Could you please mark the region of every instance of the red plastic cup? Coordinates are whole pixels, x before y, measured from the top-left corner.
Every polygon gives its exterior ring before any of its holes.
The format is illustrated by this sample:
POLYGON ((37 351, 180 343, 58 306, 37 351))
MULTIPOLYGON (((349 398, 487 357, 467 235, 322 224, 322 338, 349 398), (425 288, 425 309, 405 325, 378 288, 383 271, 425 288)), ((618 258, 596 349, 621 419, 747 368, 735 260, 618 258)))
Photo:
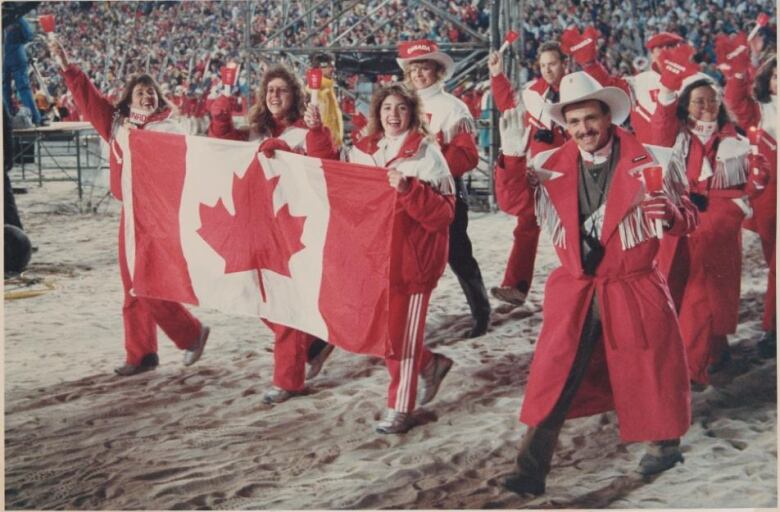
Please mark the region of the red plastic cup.
POLYGON ((237 64, 233 63, 226 64, 228 65, 220 67, 220 74, 222 83, 226 85, 233 86, 235 83, 237 72, 237 64))
POLYGON ((322 68, 312 68, 306 71, 306 75, 307 85, 309 89, 314 90, 318 90, 321 88, 322 78, 322 68))
POLYGON ((519 33, 515 31, 511 30, 507 32, 504 41, 510 44, 512 43, 519 38, 519 33))
POLYGON ((663 189, 663 172, 661 166, 650 166, 643 169, 642 170, 645 182, 646 189, 648 193, 652 193, 661 192, 663 189))
POLYGON ((759 129, 755 126, 750 126, 748 129, 748 133, 747 133, 749 141, 751 145, 758 145, 760 139, 759 134, 759 129))
POLYGON ((763 27, 767 25, 770 19, 769 15, 765 13, 760 13, 757 18, 756 22, 759 27, 763 27))
POLYGON ((39 23, 44 33, 51 33, 55 31, 55 18, 53 14, 43 15, 39 16, 39 23))

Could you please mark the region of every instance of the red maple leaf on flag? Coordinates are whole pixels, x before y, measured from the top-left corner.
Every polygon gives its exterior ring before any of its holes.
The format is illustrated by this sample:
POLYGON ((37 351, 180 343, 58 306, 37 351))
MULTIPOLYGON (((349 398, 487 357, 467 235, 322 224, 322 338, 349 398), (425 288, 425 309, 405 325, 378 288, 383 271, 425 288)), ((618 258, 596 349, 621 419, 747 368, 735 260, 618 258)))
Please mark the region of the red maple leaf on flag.
POLYGON ((211 247, 225 259, 225 273, 231 273, 257 269, 263 301, 266 301, 266 293, 260 269, 266 269, 290 277, 289 262, 292 256, 304 248, 301 239, 305 217, 291 215, 287 203, 275 213, 273 205, 273 193, 280 177, 267 179, 258 160, 254 159, 242 179, 234 175, 232 192, 235 215, 229 214, 221 198, 213 207, 204 204, 200 205, 201 228, 197 232, 211 247))

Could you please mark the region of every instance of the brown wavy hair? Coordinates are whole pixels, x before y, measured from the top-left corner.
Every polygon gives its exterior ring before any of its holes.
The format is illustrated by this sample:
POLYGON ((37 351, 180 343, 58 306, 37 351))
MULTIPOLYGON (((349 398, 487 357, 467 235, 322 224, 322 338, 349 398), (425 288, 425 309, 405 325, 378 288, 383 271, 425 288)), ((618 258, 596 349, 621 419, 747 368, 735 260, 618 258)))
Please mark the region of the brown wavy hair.
POLYGON ((123 117, 129 117, 130 113, 130 108, 132 101, 132 93, 136 85, 150 86, 154 88, 158 97, 158 107, 154 113, 158 113, 168 109, 173 109, 172 105, 165 98, 159 85, 153 77, 147 74, 140 74, 136 75, 132 75, 126 84, 119 99, 115 105, 115 107, 123 117))
POLYGON ((271 80, 279 78, 285 81, 293 96, 291 106, 285 117, 289 124, 294 123, 303 117, 305 110, 303 90, 301 84, 294 74, 284 65, 278 64, 268 68, 263 75, 258 89, 255 96, 255 102, 248 112, 248 124, 260 133, 268 133, 273 123, 273 116, 267 107, 266 100, 268 85, 271 80))
POLYGON ((377 90, 373 95, 369 109, 369 118, 366 135, 370 136, 380 133, 384 133, 384 129, 381 125, 381 117, 380 112, 383 101, 388 97, 394 95, 400 97, 409 108, 410 114, 409 130, 416 131, 427 137, 430 133, 425 122, 423 121, 421 101, 415 91, 401 83, 392 83, 377 90))
POLYGON ((777 56, 773 56, 766 60, 758 69, 754 82, 753 93, 756 100, 761 103, 769 103, 771 100, 771 95, 770 84, 772 76, 777 64, 777 56))

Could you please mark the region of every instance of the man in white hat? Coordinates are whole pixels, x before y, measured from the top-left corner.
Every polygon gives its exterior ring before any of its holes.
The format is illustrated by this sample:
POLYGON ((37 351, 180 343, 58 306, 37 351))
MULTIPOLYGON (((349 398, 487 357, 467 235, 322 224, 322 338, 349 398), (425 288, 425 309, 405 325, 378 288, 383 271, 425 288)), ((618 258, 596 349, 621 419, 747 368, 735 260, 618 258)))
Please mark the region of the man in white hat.
POLYGON ((426 40, 404 41, 399 44, 397 62, 404 72, 407 85, 416 90, 421 99, 423 110, 430 130, 437 139, 455 181, 457 193, 456 200, 455 218, 450 228, 449 249, 449 264, 456 275, 466 296, 473 318, 473 326, 465 335, 469 338, 481 336, 487 331, 491 309, 479 266, 472 253, 472 246, 467 233, 468 219, 468 206, 466 200, 466 192, 462 177, 467 172, 475 168, 479 160, 475 137, 476 129, 475 123, 465 103, 444 91, 444 81, 451 76, 454 66, 453 60, 446 54, 440 51, 436 43, 426 40))
MULTIPOLYGON (((554 121, 565 127, 571 139, 561 147, 536 155, 532 167, 539 182, 536 192, 536 213, 540 226, 547 230, 562 264, 548 276, 544 297, 544 317, 519 419, 529 426, 518 451, 516 472, 504 479, 503 486, 517 493, 542 494, 557 440, 565 419, 616 410, 620 435, 624 442, 650 441, 647 453, 640 462, 639 473, 649 475, 669 469, 682 459, 678 442, 690 424, 690 387, 683 345, 668 286, 655 265, 659 236, 683 236, 696 226, 695 208, 685 196, 684 171, 671 164, 669 149, 642 145, 634 136, 618 127, 627 118, 631 106, 628 96, 619 88, 603 87, 584 71, 566 75, 561 82, 560 101, 547 110, 554 121), (642 167, 662 166, 664 191, 649 195, 643 177, 642 167)), ((502 146, 508 172, 515 172, 519 183, 526 182, 527 158, 516 154, 524 132, 517 112, 511 109, 501 119, 502 146)))

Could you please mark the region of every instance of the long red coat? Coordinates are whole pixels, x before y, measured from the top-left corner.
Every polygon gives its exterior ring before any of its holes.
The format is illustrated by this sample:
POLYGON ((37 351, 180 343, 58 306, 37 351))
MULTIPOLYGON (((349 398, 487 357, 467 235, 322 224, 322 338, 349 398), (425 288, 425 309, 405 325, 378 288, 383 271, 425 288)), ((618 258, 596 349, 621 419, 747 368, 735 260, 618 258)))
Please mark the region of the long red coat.
POLYGON ((747 170, 747 141, 737 134, 733 125, 727 122, 715 135, 718 143, 709 145, 703 150, 711 164, 714 175, 709 178, 699 172, 703 166, 694 169, 693 146, 700 143, 686 132, 682 133, 679 121, 676 116, 677 101, 667 105, 659 103, 653 116, 654 141, 664 146, 674 146, 675 157, 686 162, 690 189, 708 198, 707 211, 700 213, 700 224, 690 236, 684 239, 669 238, 663 241, 659 260, 679 305, 679 317, 688 359, 691 379, 699 383, 709 383, 708 365, 717 362, 727 348, 724 336, 735 332, 738 325, 742 250, 741 228, 747 208, 745 186, 747 170))
MULTIPOLYGON (((574 141, 569 141, 543 161, 539 175, 553 212, 548 215, 561 219, 552 237, 562 266, 552 272, 546 284, 543 322, 520 415, 521 422, 536 426, 549 414, 561 393, 573 362, 585 318, 593 298, 597 294, 603 329, 603 341, 594 354, 582 385, 574 399, 568 417, 579 417, 615 409, 619 420, 621 438, 626 441, 662 440, 680 437, 690 425, 690 391, 685 355, 674 308, 666 283, 656 267, 655 258, 659 245, 657 239, 649 238, 628 249, 623 248, 619 225, 633 214, 644 195, 643 183, 632 172, 639 166, 655 160, 650 151, 626 131, 615 129, 620 145, 620 156, 606 200, 606 211, 601 237, 606 253, 593 278, 584 274, 581 263, 578 212, 578 149, 574 141)), ((695 224, 695 215, 685 206, 681 209, 684 221, 678 222, 668 234, 679 235, 689 231, 695 224)), ((525 158, 505 157, 509 168, 525 173, 525 158)), ((539 220, 542 225, 551 225, 548 218, 539 220)))

